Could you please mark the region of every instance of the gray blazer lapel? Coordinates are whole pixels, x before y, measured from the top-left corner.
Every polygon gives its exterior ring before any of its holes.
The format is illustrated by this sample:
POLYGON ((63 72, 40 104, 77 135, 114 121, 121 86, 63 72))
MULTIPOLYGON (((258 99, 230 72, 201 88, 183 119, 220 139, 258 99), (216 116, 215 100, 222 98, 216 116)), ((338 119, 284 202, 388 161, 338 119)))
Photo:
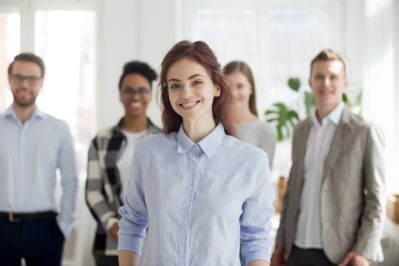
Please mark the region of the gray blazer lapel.
POLYGON ((306 152, 307 142, 309 135, 312 123, 312 121, 309 117, 306 121, 305 119, 303 126, 299 128, 295 137, 296 141, 295 140, 296 144, 295 156, 298 156, 295 159, 299 167, 298 172, 300 173, 300 177, 303 178, 304 176, 304 163, 306 152))
POLYGON ((326 159, 324 166, 324 171, 323 180, 329 175, 337 159, 344 144, 345 137, 349 128, 348 124, 349 124, 351 114, 349 110, 345 107, 343 111, 341 119, 337 127, 335 132, 331 143, 329 152, 326 159))

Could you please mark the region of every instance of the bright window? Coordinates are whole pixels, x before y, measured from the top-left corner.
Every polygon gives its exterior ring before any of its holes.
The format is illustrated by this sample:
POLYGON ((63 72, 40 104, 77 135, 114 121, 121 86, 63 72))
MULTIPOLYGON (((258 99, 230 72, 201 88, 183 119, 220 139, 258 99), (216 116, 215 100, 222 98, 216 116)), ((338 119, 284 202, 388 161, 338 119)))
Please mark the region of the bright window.
MULTIPOLYGON (((190 39, 206 41, 215 52, 221 64, 225 64, 232 60, 242 60, 249 64, 254 73, 257 89, 257 106, 261 119, 266 108, 270 107, 273 102, 281 101, 291 105, 296 104, 301 110, 301 103, 300 94, 292 92, 287 88, 287 81, 289 77, 300 77, 305 91, 309 72, 309 64, 313 56, 328 44, 331 33, 329 29, 329 18, 333 15, 323 6, 311 8, 293 8, 273 6, 259 6, 256 2, 244 3, 240 8, 238 1, 234 6, 214 7, 209 3, 202 4, 197 2, 191 9, 195 21, 192 25, 192 30, 188 27, 185 33, 190 39)), ((273 179, 277 180, 279 175, 287 176, 290 166, 290 142, 277 145, 273 169, 273 179)))
POLYGON ((257 13, 253 10, 239 10, 231 11, 223 9, 200 9, 196 14, 195 21, 194 36, 194 40, 205 40, 217 54, 219 61, 223 63, 238 59, 243 60, 252 65, 256 65, 257 59, 257 39, 257 13))
POLYGON ((95 124, 95 41, 95 13, 90 11, 68 11, 47 10, 35 12, 35 50, 37 54, 41 55, 46 64, 46 75, 44 85, 38 100, 38 106, 45 111, 56 117, 67 121, 71 128, 75 142, 81 178, 85 177, 88 143, 94 134, 95 124))
POLYGON ((0 112, 6 109, 6 108, 12 101, 12 96, 9 90, 7 78, 7 70, 9 63, 16 54, 19 53, 20 47, 20 17, 18 13, 0 13, 0 78, 0 112))

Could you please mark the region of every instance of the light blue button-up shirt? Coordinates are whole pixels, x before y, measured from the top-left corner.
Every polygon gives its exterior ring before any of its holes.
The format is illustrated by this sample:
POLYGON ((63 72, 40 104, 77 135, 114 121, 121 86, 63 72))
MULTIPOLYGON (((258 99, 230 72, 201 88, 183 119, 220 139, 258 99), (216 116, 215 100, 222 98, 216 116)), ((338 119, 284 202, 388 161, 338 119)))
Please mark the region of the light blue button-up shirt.
POLYGON ((151 136, 137 143, 133 161, 132 176, 129 183, 125 205, 120 210, 121 218, 118 250, 125 250, 140 254, 140 265, 179 265, 192 266, 215 265, 239 266, 240 241, 242 245, 242 251, 248 262, 258 259, 270 260, 272 248, 271 227, 271 219, 274 212, 273 203, 274 195, 266 153, 260 149, 225 134, 223 126, 219 124, 209 135, 196 144, 189 139, 182 128, 177 132, 166 135, 162 134, 151 136))
POLYGON ((77 175, 74 148, 71 133, 66 123, 40 111, 37 107, 29 120, 22 124, 16 115, 13 108, 9 107, 0 117, 0 211, 22 213, 30 212, 54 211, 59 212, 58 223, 65 237, 69 236, 74 219, 77 188, 77 175), (56 183, 56 169, 60 169, 61 179, 62 195, 59 208, 57 207, 55 195, 56 183))

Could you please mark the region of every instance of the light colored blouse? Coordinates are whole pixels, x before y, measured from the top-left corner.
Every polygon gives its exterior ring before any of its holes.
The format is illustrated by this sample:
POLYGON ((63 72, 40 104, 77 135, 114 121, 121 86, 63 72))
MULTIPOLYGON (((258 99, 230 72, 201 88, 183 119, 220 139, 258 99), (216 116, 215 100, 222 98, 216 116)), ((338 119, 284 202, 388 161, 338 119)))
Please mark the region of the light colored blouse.
POLYGON ((244 141, 260 148, 266 152, 268 156, 269 162, 269 166, 272 166, 275 149, 277 140, 277 136, 275 128, 260 119, 257 119, 253 121, 237 124, 235 125, 237 132, 239 138, 244 141))
POLYGON ((223 126, 219 124, 212 132, 198 143, 193 143, 187 136, 182 128, 177 132, 169 134, 160 134, 149 137, 137 143, 132 168, 132 178, 129 183, 125 205, 120 208, 121 219, 118 246, 118 250, 125 250, 140 254, 140 265, 188 265, 192 266, 213 265, 223 265, 236 266, 240 265, 239 255, 240 243, 247 262, 258 259, 270 260, 272 248, 271 221, 274 211, 273 207, 274 193, 266 154, 260 149, 225 134, 223 126))
POLYGON ((126 136, 127 144, 124 151, 121 155, 120 159, 117 163, 120 175, 121 183, 122 184, 121 189, 121 199, 123 200, 126 196, 126 190, 130 172, 131 172, 131 161, 132 163, 135 147, 136 142, 147 135, 148 135, 147 128, 143 131, 136 133, 132 133, 122 129, 123 134, 126 136))

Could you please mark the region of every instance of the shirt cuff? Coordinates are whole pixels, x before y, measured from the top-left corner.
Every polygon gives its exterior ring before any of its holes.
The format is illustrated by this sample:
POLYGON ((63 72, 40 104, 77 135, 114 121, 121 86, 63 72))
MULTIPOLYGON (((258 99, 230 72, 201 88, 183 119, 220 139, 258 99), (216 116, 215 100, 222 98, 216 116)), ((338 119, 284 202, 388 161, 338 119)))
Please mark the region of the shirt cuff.
POLYGON ((270 261, 270 256, 269 258, 265 252, 257 251, 252 251, 254 252, 250 252, 245 255, 246 263, 247 266, 251 261, 257 260, 261 260, 270 261))
POLYGON ((118 251, 129 251, 137 254, 140 255, 141 243, 141 241, 140 240, 136 238, 132 238, 132 236, 130 235, 120 235, 119 233, 118 238, 118 251))

